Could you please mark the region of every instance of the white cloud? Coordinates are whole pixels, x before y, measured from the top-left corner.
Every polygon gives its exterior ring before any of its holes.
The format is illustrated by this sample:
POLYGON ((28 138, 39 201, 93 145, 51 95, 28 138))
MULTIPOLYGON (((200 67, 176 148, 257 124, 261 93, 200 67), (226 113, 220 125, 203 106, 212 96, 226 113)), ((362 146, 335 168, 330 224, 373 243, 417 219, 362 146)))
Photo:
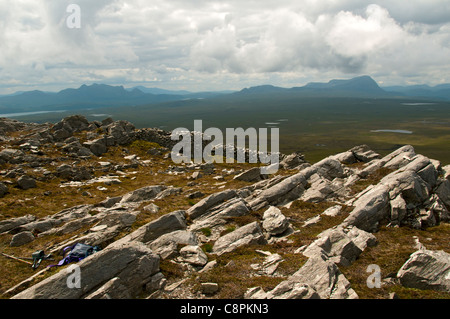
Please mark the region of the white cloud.
POLYGON ((345 77, 361 74, 369 74, 386 83, 402 80, 433 83, 450 82, 448 57, 450 48, 450 3, 446 0, 413 0, 409 1, 365 0, 297 0, 261 1, 154 0, 150 2, 142 0, 39 0, 2 0, 0 4, 0 76, 3 82, 0 92, 18 89, 22 86, 43 87, 47 83, 63 87, 80 85, 86 82, 99 82, 120 84, 154 82, 163 87, 181 87, 201 90, 234 88, 265 83, 281 85, 298 85, 310 80, 327 80, 333 77, 345 77), (81 6, 82 29, 68 29, 64 22, 67 17, 66 6, 75 2, 81 6))

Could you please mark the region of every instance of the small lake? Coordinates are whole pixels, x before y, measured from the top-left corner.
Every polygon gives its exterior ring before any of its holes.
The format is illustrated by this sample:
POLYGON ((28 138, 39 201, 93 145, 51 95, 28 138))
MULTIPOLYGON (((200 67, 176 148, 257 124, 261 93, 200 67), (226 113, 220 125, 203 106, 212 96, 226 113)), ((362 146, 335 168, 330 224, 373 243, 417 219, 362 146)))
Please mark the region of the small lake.
POLYGON ((392 133, 407 134, 413 134, 413 132, 408 130, 393 130, 387 129, 384 129, 380 130, 371 130, 371 132, 379 133, 380 132, 392 133))
POLYGON ((436 103, 431 103, 419 102, 417 103, 401 103, 402 105, 409 106, 421 106, 432 105, 436 105, 436 103))

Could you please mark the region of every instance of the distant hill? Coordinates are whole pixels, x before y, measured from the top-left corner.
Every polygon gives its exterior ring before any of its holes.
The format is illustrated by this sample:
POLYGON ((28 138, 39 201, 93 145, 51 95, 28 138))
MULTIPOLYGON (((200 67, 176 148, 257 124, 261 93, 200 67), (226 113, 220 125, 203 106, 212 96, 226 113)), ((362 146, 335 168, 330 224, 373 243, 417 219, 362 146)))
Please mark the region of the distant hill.
POLYGON ((450 100, 450 84, 442 84, 433 87, 426 85, 399 86, 391 86, 382 88, 386 91, 396 93, 406 96, 413 97, 419 97, 436 99, 443 100, 450 100))
POLYGON ((215 92, 208 92, 194 93, 186 91, 171 91, 160 89, 147 89, 144 87, 138 87, 126 89, 122 86, 113 86, 102 84, 93 84, 91 85, 83 85, 76 89, 70 88, 62 90, 56 93, 51 93, 35 90, 4 96, 0 96, 0 113, 8 113, 55 110, 59 109, 68 110, 93 109, 103 107, 126 106, 131 106, 151 104, 190 99, 206 98, 219 95, 225 93, 215 92))
POLYGON ((273 98, 304 98, 317 97, 326 98, 330 97, 361 98, 380 98, 411 97, 436 100, 450 100, 450 84, 445 84, 432 87, 426 85, 403 87, 399 86, 382 88, 369 76, 361 76, 346 80, 332 80, 326 83, 309 83, 302 87, 284 88, 271 85, 263 85, 243 89, 237 92, 229 91, 205 92, 193 92, 182 90, 176 91, 139 86, 126 89, 122 86, 113 86, 102 84, 83 85, 76 89, 70 88, 56 93, 52 93, 35 90, 35 91, 20 92, 0 97, 0 113, 11 113, 44 111, 65 110, 70 111, 86 109, 94 109, 108 107, 117 107, 149 105, 190 100, 209 99, 218 97, 233 103, 240 99, 265 98, 269 96, 273 98))
POLYGON ((201 92, 195 93, 187 91, 173 91, 155 88, 146 88, 142 86, 126 89, 122 86, 113 86, 102 84, 93 84, 91 85, 83 85, 76 89, 72 88, 65 89, 56 93, 43 92, 38 90, 14 93, 10 95, 0 96, 0 113, 10 113, 61 110, 70 110, 93 109, 105 107, 112 107, 144 105, 192 99, 202 99, 230 93, 233 91, 209 92, 201 92))
POLYGON ((379 87, 375 80, 374 80, 369 76, 362 76, 346 80, 332 80, 327 83, 310 83, 303 87, 298 89, 303 89, 305 90, 310 89, 323 90, 327 90, 331 92, 337 92, 362 93, 372 94, 379 95, 385 95, 387 91, 385 91, 379 87))
POLYGON ((327 83, 313 82, 301 87, 285 88, 277 87, 270 85, 265 85, 243 89, 237 94, 242 95, 253 95, 257 94, 278 93, 289 94, 297 96, 312 97, 316 96, 321 97, 391 97, 395 95, 380 88, 376 82, 369 76, 362 76, 346 80, 332 80, 327 83))

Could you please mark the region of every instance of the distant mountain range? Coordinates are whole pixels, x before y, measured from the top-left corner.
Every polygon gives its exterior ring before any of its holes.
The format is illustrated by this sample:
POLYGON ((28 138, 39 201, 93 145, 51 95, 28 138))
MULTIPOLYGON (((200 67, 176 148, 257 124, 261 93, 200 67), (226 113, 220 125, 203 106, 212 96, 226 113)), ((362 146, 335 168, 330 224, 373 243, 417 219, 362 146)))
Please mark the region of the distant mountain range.
POLYGON ((450 84, 443 84, 432 87, 425 85, 401 86, 397 86, 383 87, 384 90, 388 92, 396 92, 408 96, 420 97, 436 99, 443 100, 450 100, 450 84))
POLYGON ((314 96, 327 97, 365 97, 369 98, 390 97, 396 96, 398 94, 392 92, 388 92, 379 87, 377 83, 369 76, 363 76, 345 80, 332 80, 327 83, 312 82, 302 87, 284 88, 268 85, 253 87, 241 90, 240 92, 234 93, 239 95, 258 94, 267 94, 282 93, 308 97, 314 96))
POLYGON ((112 86, 103 84, 83 85, 77 89, 65 89, 56 93, 37 91, 18 92, 14 94, 0 97, 0 113, 34 112, 39 111, 93 109, 105 107, 134 106, 195 99, 204 99, 218 97, 224 98, 228 95, 233 98, 250 97, 278 94, 299 97, 329 97, 390 98, 405 97, 434 100, 450 101, 450 84, 445 84, 432 87, 426 85, 381 87, 369 76, 362 76, 346 80, 332 80, 327 83, 310 83, 302 87, 285 88, 269 85, 265 85, 247 88, 237 92, 230 91, 206 92, 173 91, 156 88, 148 88, 141 86, 126 89, 122 86, 112 86))

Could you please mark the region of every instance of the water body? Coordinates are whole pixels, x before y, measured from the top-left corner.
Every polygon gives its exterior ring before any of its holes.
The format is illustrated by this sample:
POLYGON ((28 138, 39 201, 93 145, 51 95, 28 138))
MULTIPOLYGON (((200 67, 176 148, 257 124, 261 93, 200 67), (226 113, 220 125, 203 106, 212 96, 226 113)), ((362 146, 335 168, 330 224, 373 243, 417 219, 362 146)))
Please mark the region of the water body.
POLYGON ((375 133, 382 132, 392 133, 407 134, 413 134, 413 132, 408 130, 393 130, 387 129, 383 129, 381 130, 371 130, 371 132, 377 132, 375 133))
POLYGON ((112 115, 108 114, 90 114, 90 116, 97 117, 109 117, 112 115))
POLYGON ((48 113, 59 113, 66 112, 66 110, 58 110, 56 111, 44 111, 26 112, 12 113, 0 114, 0 117, 4 117, 8 118, 24 116, 31 115, 43 114, 48 113))
POLYGON ((402 105, 411 106, 417 106, 432 105, 436 105, 436 103, 425 103, 421 102, 423 103, 402 103, 402 105))

